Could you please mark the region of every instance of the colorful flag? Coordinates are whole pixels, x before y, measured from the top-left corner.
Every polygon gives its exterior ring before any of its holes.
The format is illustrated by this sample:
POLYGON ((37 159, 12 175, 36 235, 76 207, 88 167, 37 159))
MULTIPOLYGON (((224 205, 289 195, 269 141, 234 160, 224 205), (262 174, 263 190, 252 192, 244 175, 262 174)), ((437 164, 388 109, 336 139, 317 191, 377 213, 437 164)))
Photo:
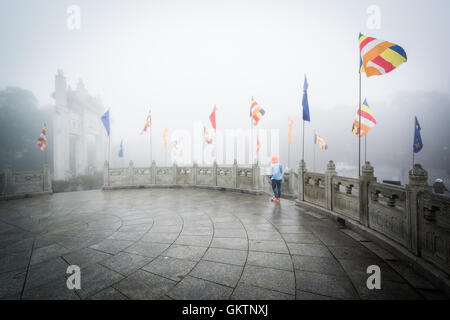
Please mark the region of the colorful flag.
POLYGON ((216 110, 216 106, 214 106, 214 108, 212 112, 209 117, 211 124, 214 130, 215 132, 216 130, 216 115, 215 117, 216 110))
POLYGON ((413 147, 414 153, 417 153, 421 151, 423 147, 423 145, 421 137, 421 132, 420 134, 421 128, 417 119, 417 117, 415 117, 415 125, 414 138, 414 142, 413 147))
POLYGON ((396 68, 402 63, 407 61, 407 57, 403 48, 395 44, 389 42, 366 36, 360 33, 359 37, 360 55, 360 73, 365 72, 367 77, 370 77, 376 75, 382 75, 390 72, 396 68))
POLYGON ((212 144, 213 142, 213 140, 205 126, 204 127, 204 142, 207 144, 212 144))
POLYGON ((292 142, 292 129, 294 121, 293 119, 288 117, 288 144, 290 145, 292 142))
POLYGON ((253 120, 253 125, 256 126, 257 126, 260 119, 264 116, 265 112, 265 110, 261 108, 252 96, 252 100, 250 110, 250 116, 253 120))
POLYGON ((120 145, 120 149, 118 155, 119 158, 123 158, 123 140, 122 138, 120 145))
POLYGON ((110 136, 110 116, 109 109, 101 116, 101 120, 104 126, 108 136, 110 136))
POLYGON ((320 137, 320 136, 316 131, 315 135, 315 139, 314 143, 319 146, 322 150, 327 150, 328 148, 328 146, 322 137, 320 137))
POLYGON ((306 121, 310 122, 310 118, 309 107, 307 92, 309 86, 308 84, 306 74, 304 80, 303 97, 302 101, 303 113, 303 120, 306 121))
POLYGON ((149 129, 151 125, 151 111, 149 111, 146 121, 145 125, 143 129, 140 134, 142 135, 143 134, 147 131, 148 127, 149 129))
POLYGON ((163 134, 163 144, 165 150, 167 147, 167 138, 168 128, 165 128, 163 134))
POLYGON ((46 141, 47 143, 46 134, 46 125, 44 122, 40 136, 37 140, 37 144, 43 153, 44 152, 46 151, 46 141))
POLYGON ((360 111, 361 111, 361 137, 365 136, 370 130, 370 129, 374 127, 376 123, 376 121, 372 112, 367 102, 366 98, 363 103, 360 110, 358 108, 354 121, 352 130, 353 134, 358 135, 359 133, 359 117, 360 111))
POLYGON ((257 139, 256 154, 259 154, 260 148, 260 144, 259 137, 258 135, 257 139))

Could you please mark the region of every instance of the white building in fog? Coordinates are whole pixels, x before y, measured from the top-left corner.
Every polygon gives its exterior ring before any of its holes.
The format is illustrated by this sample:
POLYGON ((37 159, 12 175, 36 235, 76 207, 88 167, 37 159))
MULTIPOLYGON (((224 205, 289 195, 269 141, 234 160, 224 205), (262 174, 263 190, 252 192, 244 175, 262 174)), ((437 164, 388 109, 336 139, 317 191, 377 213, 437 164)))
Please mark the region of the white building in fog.
POLYGON ((53 179, 58 180, 65 180, 72 176, 91 173, 102 170, 103 166, 107 138, 100 119, 104 109, 100 100, 89 95, 81 79, 77 85, 76 90, 72 90, 67 84, 63 71, 59 69, 55 77, 55 89, 53 96, 55 103, 53 117, 53 132, 53 179))

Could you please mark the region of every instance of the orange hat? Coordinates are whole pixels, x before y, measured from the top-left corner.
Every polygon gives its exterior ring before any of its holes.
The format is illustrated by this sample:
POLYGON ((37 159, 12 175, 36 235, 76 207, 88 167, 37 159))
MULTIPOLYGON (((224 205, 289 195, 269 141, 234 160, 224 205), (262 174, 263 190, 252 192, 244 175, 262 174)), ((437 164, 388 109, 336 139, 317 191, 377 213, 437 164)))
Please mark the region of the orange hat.
POLYGON ((278 163, 279 161, 279 157, 275 156, 273 156, 272 159, 272 163, 278 163))

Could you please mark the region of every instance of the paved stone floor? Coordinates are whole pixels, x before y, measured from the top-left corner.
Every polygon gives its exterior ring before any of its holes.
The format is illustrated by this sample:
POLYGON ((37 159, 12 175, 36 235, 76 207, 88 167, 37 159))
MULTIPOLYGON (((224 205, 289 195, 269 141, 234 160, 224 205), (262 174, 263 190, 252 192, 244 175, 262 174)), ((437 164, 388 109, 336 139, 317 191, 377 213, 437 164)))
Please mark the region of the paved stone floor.
POLYGON ((137 190, 71 192, 25 199, 0 202, 0 299, 437 299, 445 297, 427 281, 389 253, 325 217, 297 208, 292 201, 282 200, 280 205, 270 203, 269 197, 198 189, 143 189, 137 190), (374 264, 381 267, 381 290, 369 291, 366 286, 366 267, 374 264), (72 291, 66 288, 67 267, 73 264, 81 266, 81 290, 72 291))

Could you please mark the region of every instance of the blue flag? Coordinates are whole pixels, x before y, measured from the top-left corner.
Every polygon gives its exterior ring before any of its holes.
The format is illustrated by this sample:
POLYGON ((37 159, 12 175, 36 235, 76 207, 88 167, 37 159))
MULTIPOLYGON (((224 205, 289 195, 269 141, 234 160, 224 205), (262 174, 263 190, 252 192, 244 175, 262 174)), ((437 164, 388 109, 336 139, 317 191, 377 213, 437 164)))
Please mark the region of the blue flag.
POLYGON ((102 115, 101 120, 106 130, 108 136, 110 136, 110 122, 109 109, 102 115))
POLYGON ((304 86, 303 93, 302 105, 303 107, 303 120, 306 121, 310 122, 310 117, 308 99, 307 94, 308 84, 307 79, 305 74, 304 86))
POLYGON ((118 154, 119 159, 120 158, 123 158, 123 140, 122 138, 120 145, 120 150, 118 154))
POLYGON ((413 147, 414 153, 417 153, 421 151, 423 147, 423 145, 420 132, 421 128, 417 119, 417 117, 415 117, 415 125, 414 138, 414 142, 413 147))

